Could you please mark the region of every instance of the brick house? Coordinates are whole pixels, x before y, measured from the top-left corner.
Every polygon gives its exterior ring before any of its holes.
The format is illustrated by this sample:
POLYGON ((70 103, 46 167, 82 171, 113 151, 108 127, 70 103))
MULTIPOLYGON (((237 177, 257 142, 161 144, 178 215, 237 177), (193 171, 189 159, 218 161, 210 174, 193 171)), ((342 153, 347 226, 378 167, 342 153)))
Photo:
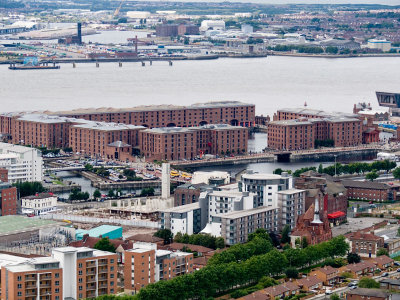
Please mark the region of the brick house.
POLYGON ((323 284, 323 280, 314 275, 310 276, 308 276, 305 278, 298 279, 295 281, 298 286, 302 288, 301 289, 305 291, 318 290, 322 288, 323 284))
POLYGON ((347 272, 351 273, 353 276, 358 277, 372 273, 376 270, 376 266, 371 262, 367 261, 364 261, 359 263, 353 264, 349 264, 338 269, 341 274, 347 272))
POLYGON ((391 258, 385 255, 381 255, 383 256, 379 256, 371 260, 377 267, 381 269, 385 269, 394 265, 394 260, 391 258))
POLYGON ((347 190, 348 195, 348 199, 356 199, 374 201, 378 202, 395 201, 396 199, 396 189, 388 184, 384 183, 367 181, 343 180, 342 182, 347 190))
POLYGON ((362 257, 376 257, 377 252, 379 249, 384 247, 384 238, 377 236, 372 233, 369 233, 361 231, 350 233, 344 236, 349 241, 350 247, 350 251, 359 255, 362 257))
POLYGON ((315 276, 316 276, 320 279, 323 280, 324 285, 332 285, 338 282, 339 280, 339 269, 331 267, 332 266, 325 266, 321 268, 319 268, 311 272, 310 275, 315 276))
POLYGON ((392 299, 390 294, 378 289, 357 288, 347 292, 346 296, 346 300, 363 300, 367 299, 370 300, 388 300, 392 299))
POLYGON ((397 279, 387 278, 380 281, 380 285, 381 289, 396 290, 400 290, 400 280, 397 279))

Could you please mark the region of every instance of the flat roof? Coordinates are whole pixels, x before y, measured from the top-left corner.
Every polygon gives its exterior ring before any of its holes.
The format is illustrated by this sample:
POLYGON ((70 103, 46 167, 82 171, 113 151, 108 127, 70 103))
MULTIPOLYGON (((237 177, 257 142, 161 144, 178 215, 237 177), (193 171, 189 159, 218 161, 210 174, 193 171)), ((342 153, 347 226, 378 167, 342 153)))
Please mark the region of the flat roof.
POLYGON ((145 132, 158 133, 162 134, 167 133, 177 133, 192 132, 202 130, 226 130, 239 129, 243 129, 246 127, 238 126, 234 126, 227 124, 210 124, 201 126, 193 127, 167 127, 153 128, 144 130, 145 132))
POLYGON ((58 223, 51 220, 46 220, 40 219, 21 216, 2 216, 0 219, 0 235, 4 235, 13 234, 20 232, 32 231, 35 230, 46 227, 53 226, 58 223))
POLYGON ((140 129, 144 129, 147 127, 120 123, 107 122, 85 121, 87 122, 82 122, 81 124, 77 124, 72 126, 74 128, 80 128, 98 130, 104 131, 125 130, 140 129))
POLYGON ((171 208, 164 210, 163 211, 163 212, 176 213, 182 213, 190 211, 196 209, 200 208, 200 206, 199 202, 195 202, 195 203, 188 204, 171 208))
POLYGON ((254 106, 254 104, 250 104, 237 101, 213 101, 209 102, 201 103, 196 103, 188 106, 168 105, 147 105, 139 106, 128 108, 114 108, 110 107, 92 108, 81 108, 73 110, 65 111, 51 112, 48 114, 55 115, 68 115, 91 114, 111 113, 126 112, 134 112, 149 111, 172 110, 195 109, 212 108, 216 108, 234 106, 254 106))
POLYGON ((262 206, 264 207, 252 208, 254 209, 235 211, 224 214, 213 215, 213 217, 230 218, 238 218, 247 216, 255 214, 278 209, 275 207, 270 207, 262 206))
POLYGON ((301 192, 305 192, 305 190, 304 190, 293 188, 294 189, 290 189, 276 192, 279 194, 286 194, 288 195, 301 192))
POLYGON ((269 180, 285 178, 290 178, 288 177, 282 177, 281 175, 264 173, 252 173, 250 174, 247 173, 242 175, 242 177, 246 179, 261 180, 269 180))

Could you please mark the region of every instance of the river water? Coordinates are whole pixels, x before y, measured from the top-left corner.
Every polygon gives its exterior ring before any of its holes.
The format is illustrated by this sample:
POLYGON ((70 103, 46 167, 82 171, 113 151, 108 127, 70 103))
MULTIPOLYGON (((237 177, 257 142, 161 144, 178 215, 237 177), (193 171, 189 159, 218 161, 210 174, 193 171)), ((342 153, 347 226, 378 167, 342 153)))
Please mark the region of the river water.
POLYGON ((376 108, 377 104, 375 90, 399 92, 400 70, 400 58, 347 58, 335 59, 270 56, 266 58, 238 59, 227 58, 203 61, 175 61, 171 68, 167 62, 154 62, 152 66, 141 67, 139 63, 124 63, 121 69, 117 63, 102 63, 98 69, 94 63, 79 64, 73 69, 71 64, 63 64, 59 70, 10 71, 5 64, 0 66, 0 96, 1 102, 0 111, 37 110, 57 110, 81 107, 127 107, 145 104, 187 104, 217 100, 239 100, 256 104, 256 114, 272 115, 278 108, 303 106, 306 101, 309 108, 351 112, 354 103, 361 101, 371 102, 376 108))
MULTIPOLYGON (((6 65, 0 65, 0 111, 43 110, 59 110, 83 107, 129 107, 146 104, 171 104, 182 105, 215 100, 238 100, 256 104, 256 114, 272 115, 277 109, 285 107, 301 107, 306 101, 309 108, 337 111, 351 112, 354 103, 361 101, 371 102, 372 106, 377 107, 375 91, 387 91, 400 92, 400 58, 389 57, 375 58, 346 58, 336 59, 271 56, 266 58, 238 59, 227 58, 201 61, 175 61, 171 68, 167 62, 154 62, 152 66, 141 67, 139 63, 124 63, 122 69, 115 63, 101 63, 98 69, 93 63, 79 64, 73 69, 71 64, 63 64, 59 70, 15 71, 8 70, 6 65)), ((305 163, 294 164, 263 163, 218 168, 236 173, 245 167, 260 172, 271 172, 278 167, 285 169, 295 169, 305 166, 305 163)), ((259 133, 249 143, 249 150, 259 152, 266 146, 266 135, 259 133)), ((88 186, 88 182, 84 182, 84 189, 92 193, 92 188, 88 186)), ((320 164, 306 163, 307 166, 320 164)), ((93 40, 97 36, 87 36, 93 40)), ((74 181, 84 180, 79 178, 74 181)))

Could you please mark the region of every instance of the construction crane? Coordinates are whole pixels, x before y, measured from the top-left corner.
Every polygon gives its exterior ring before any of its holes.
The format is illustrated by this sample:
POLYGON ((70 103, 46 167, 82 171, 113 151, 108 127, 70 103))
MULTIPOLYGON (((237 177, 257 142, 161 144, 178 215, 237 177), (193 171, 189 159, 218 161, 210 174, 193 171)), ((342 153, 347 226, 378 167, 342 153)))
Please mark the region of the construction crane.
POLYGON ((119 14, 123 4, 126 0, 121 0, 119 7, 116 9, 113 15, 115 17, 117 17, 119 14))

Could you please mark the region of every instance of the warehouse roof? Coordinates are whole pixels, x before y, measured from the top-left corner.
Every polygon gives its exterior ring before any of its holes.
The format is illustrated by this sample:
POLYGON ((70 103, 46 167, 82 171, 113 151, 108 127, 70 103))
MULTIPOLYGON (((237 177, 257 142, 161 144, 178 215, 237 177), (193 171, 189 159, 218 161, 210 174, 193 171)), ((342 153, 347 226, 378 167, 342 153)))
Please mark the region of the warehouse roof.
POLYGON ((5 235, 12 234, 18 232, 23 232, 36 230, 45 227, 54 226, 55 222, 51 220, 46 220, 26 217, 20 216, 2 216, 0 219, 0 235, 5 235))

